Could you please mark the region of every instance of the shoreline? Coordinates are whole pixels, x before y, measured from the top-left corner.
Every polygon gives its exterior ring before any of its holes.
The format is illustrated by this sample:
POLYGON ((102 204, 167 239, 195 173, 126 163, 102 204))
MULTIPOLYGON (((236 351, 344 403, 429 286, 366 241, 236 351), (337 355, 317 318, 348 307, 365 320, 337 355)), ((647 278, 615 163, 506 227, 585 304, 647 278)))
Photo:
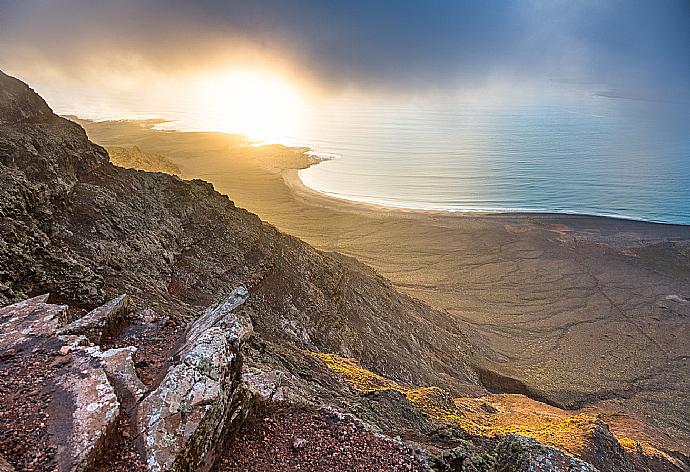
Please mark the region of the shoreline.
POLYGON ((589 405, 628 411, 655 419, 654 424, 690 443, 689 399, 681 393, 690 390, 690 380, 675 374, 687 370, 690 348, 690 226, 568 214, 470 213, 413 210, 349 201, 320 193, 302 184, 297 171, 314 163, 298 149, 281 146, 242 147, 238 137, 216 133, 190 133, 152 130, 131 122, 82 122, 92 140, 104 146, 137 146, 145 151, 159 153, 177 164, 186 178, 196 178, 212 183, 216 190, 271 225, 325 252, 338 252, 367 264, 398 290, 443 311, 462 328, 486 363, 479 366, 496 373, 497 388, 504 390, 506 379, 513 379, 512 385, 524 385, 531 395, 568 408, 589 405))
POLYGON ((564 211, 516 209, 450 209, 418 208, 353 199, 320 191, 306 185, 299 175, 300 171, 332 159, 334 157, 318 158, 308 155, 312 153, 319 155, 334 154, 326 151, 317 151, 307 144, 299 145, 273 144, 251 140, 245 135, 215 131, 169 129, 161 128, 160 124, 175 122, 175 119, 157 117, 112 119, 106 118, 98 119, 66 114, 60 116, 83 123, 88 122, 96 124, 121 123, 131 123, 140 124, 148 129, 165 133, 202 134, 218 135, 233 138, 241 137, 246 145, 255 148, 266 146, 278 146, 288 150, 301 152, 308 162, 307 167, 283 167, 283 179, 286 185, 297 194, 328 205, 333 208, 335 204, 350 207, 354 205, 370 211, 397 212, 401 215, 420 215, 476 217, 502 217, 557 218, 593 218, 685 228, 690 228, 690 223, 681 223, 649 219, 625 215, 611 214, 584 213, 576 211, 564 211))
MULTIPOLYGON (((374 202, 354 200, 320 191, 306 185, 298 173, 304 169, 286 168, 282 172, 283 181, 295 196, 330 209, 346 210, 356 213, 363 213, 380 212, 402 216, 415 217, 480 218, 512 218, 582 220, 596 219, 614 222, 621 222, 644 225, 658 225, 663 227, 685 229, 690 228, 690 224, 657 221, 619 215, 592 214, 572 212, 538 211, 533 210, 517 211, 491 210, 487 209, 467 210, 425 209, 383 204, 374 202)), ((319 165, 318 161, 311 165, 319 165)))

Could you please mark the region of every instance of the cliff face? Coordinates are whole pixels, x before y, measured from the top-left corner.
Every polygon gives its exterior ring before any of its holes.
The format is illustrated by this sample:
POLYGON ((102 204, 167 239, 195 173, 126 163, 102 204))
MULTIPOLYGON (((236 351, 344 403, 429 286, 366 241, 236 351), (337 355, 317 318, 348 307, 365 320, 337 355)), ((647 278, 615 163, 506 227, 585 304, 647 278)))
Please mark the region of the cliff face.
POLYGON ((395 291, 388 282, 355 260, 336 254, 321 253, 296 239, 284 235, 214 191, 210 184, 200 181, 184 181, 169 175, 139 172, 112 166, 104 149, 89 142, 81 126, 54 115, 42 99, 21 82, 2 73, 0 80, 3 101, 0 110, 0 210, 2 217, 0 256, 0 303, 4 304, 49 291, 56 300, 91 309, 117 293, 128 293, 138 305, 152 307, 176 319, 185 320, 224 295, 232 286, 245 285, 252 294, 246 309, 251 314, 257 331, 270 340, 283 340, 302 348, 332 351, 359 359, 367 366, 399 380, 461 388, 477 386, 476 376, 466 364, 467 343, 461 331, 445 322, 443 314, 395 291), (442 351, 435 346, 455 346, 442 351))
MULTIPOLYGON (((0 434, 0 442, 15 464, 41 470, 135 470, 208 470, 213 464, 230 432, 236 433, 241 419, 258 411, 256 404, 287 407, 266 432, 291 437, 284 418, 303 418, 300 430, 312 444, 294 440, 285 465, 303 453, 302 465, 340 448, 354 446, 369 469, 382 460, 394 470, 551 470, 594 470, 591 466, 537 440, 584 457, 602 470, 639 470, 607 429, 594 419, 585 421, 575 449, 548 438, 567 435, 577 422, 566 417, 516 428, 500 428, 482 416, 500 411, 467 398, 486 393, 470 363, 473 356, 486 355, 445 314, 399 292, 367 266, 340 254, 321 252, 259 220, 202 181, 185 181, 171 175, 144 172, 113 166, 105 150, 89 141, 80 125, 54 115, 44 101, 21 82, 0 72, 0 306, 0 314, 0 414, 9 427, 0 434), (408 445, 372 434, 368 428, 404 438, 439 453, 437 460, 408 445), (345 418, 333 409, 354 415, 366 422, 345 418), (595 454, 586 452, 603 445, 609 448, 595 454)), ((232 457, 216 470, 247 469, 245 459, 232 457)), ((660 456, 666 470, 678 470, 673 457, 660 456)), ((248 433, 245 458, 258 453, 248 433)))

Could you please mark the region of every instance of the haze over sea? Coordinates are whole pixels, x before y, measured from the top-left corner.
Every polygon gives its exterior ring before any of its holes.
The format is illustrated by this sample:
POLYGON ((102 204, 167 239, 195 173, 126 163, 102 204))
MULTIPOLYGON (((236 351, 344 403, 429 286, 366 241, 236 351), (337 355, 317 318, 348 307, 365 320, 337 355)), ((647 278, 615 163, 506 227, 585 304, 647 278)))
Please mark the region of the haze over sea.
POLYGON ((409 208, 472 211, 566 212, 690 224, 690 8, 689 0, 477 1, 448 0, 436 2, 316 2, 311 0, 246 2, 207 0, 183 2, 119 0, 118 5, 80 0, 0 2, 0 68, 30 83, 59 113, 99 119, 157 117, 175 121, 158 127, 242 133, 253 140, 311 147, 319 155, 335 158, 300 172, 306 186, 341 198, 409 208))

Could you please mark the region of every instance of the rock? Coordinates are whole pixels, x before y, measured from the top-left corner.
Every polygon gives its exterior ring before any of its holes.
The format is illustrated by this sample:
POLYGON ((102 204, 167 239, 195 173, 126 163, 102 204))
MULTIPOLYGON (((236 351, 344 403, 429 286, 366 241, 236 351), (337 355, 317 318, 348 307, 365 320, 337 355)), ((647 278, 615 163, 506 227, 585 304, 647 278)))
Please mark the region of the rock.
POLYGON ((636 469, 628 459, 624 450, 618 441, 613 435, 606 424, 598 418, 594 427, 587 436, 585 449, 579 456, 584 460, 596 467, 601 472, 632 472, 636 469))
POLYGON ((70 324, 75 330, 58 330, 59 320, 67 314, 67 306, 46 303, 48 295, 42 295, 0 309, 0 350, 18 355, 17 351, 25 347, 32 347, 31 353, 46 352, 47 364, 56 371, 53 376, 45 379, 46 385, 43 395, 47 411, 51 443, 56 449, 54 460, 61 472, 81 471, 89 468, 101 454, 106 438, 116 425, 120 411, 120 403, 116 395, 114 383, 121 384, 135 400, 140 399, 145 389, 135 374, 132 356, 137 350, 133 347, 103 351, 97 346, 87 347, 89 341, 83 334, 64 334, 82 332, 87 334, 100 333, 109 326, 109 320, 118 319, 113 313, 122 312, 127 297, 121 297, 90 313, 85 321, 78 320, 70 324))
POLYGON ((242 378, 244 382, 251 391, 260 397, 263 401, 280 401, 284 399, 284 393, 281 384, 285 375, 282 371, 277 370, 265 371, 256 368, 252 368, 246 370, 243 374, 242 378))
POLYGON ((2 78, 2 93, 0 93, 0 109, 2 112, 0 115, 0 124, 13 123, 18 123, 30 121, 39 121, 47 119, 53 115, 52 111, 44 100, 19 80, 8 76, 0 71, 0 78, 2 78))
POLYGON ((495 455, 490 452, 475 446, 472 442, 464 440, 460 440, 454 449, 446 450, 431 460, 431 470, 434 472, 454 472, 458 471, 465 472, 476 472, 495 471, 495 455))
POLYGON ((297 452, 304 448, 307 444, 307 440, 306 440, 302 438, 297 438, 292 442, 292 447, 293 451, 297 452))
POLYGON ((65 316, 68 307, 64 305, 47 304, 48 293, 4 307, 0 309, 0 324, 3 328, 0 332, 0 350, 5 352, 14 349, 27 342, 32 338, 41 337, 45 338, 53 336, 56 332, 60 317, 65 316))
POLYGON ((61 369, 54 380, 55 393, 51 396, 50 405, 49 429, 57 444, 56 461, 61 472, 82 471, 90 467, 101 453, 107 435, 113 430, 120 412, 120 404, 103 368, 99 364, 88 349, 84 348, 72 352, 73 362, 61 369))
POLYGON ((203 316, 189 325, 182 346, 178 352, 179 361, 169 368, 161 384, 142 401, 138 410, 138 426, 146 456, 146 463, 149 471, 179 470, 192 471, 212 464, 216 450, 227 432, 242 415, 241 368, 240 350, 244 341, 252 332, 252 326, 249 320, 232 312, 247 299, 247 290, 240 286, 223 303, 207 310, 203 316))
POLYGON ((88 348, 87 350, 91 356, 99 361, 100 365, 106 373, 110 381, 118 391, 118 396, 127 395, 127 399, 132 403, 136 403, 142 398, 146 391, 146 387, 136 374, 134 358, 138 349, 132 345, 124 348, 110 349, 103 352, 97 347, 88 348))
POLYGON ((551 447, 546 446, 531 438, 518 435, 510 435, 499 442, 496 451, 496 472, 598 472, 595 467, 563 452, 551 447))
POLYGON ((105 338, 112 334, 115 327, 122 322, 128 313, 130 301, 128 295, 120 295, 101 306, 91 311, 84 316, 70 323, 59 330, 57 334, 66 335, 84 335, 92 342, 96 344, 101 344, 105 338))

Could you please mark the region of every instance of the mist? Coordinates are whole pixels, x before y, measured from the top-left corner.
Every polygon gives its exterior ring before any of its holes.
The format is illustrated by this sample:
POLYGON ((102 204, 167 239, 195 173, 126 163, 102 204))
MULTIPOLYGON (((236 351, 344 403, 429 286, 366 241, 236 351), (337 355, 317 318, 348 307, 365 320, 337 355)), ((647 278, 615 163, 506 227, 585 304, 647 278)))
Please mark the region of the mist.
POLYGON ((138 89, 146 100, 144 83, 167 94, 178 94, 190 78, 203 72, 238 67, 268 69, 301 83, 304 87, 329 93, 345 90, 384 94, 449 93, 509 89, 513 92, 543 90, 544 86, 568 89, 575 87, 608 96, 684 102, 690 98, 690 2, 682 0, 655 1, 489 1, 485 2, 439 1, 430 6, 425 2, 336 2, 263 0, 250 2, 205 0, 198 2, 162 1, 0 1, 0 67, 44 89, 48 96, 59 100, 60 91, 80 91, 88 96, 103 88, 114 98, 138 89))

